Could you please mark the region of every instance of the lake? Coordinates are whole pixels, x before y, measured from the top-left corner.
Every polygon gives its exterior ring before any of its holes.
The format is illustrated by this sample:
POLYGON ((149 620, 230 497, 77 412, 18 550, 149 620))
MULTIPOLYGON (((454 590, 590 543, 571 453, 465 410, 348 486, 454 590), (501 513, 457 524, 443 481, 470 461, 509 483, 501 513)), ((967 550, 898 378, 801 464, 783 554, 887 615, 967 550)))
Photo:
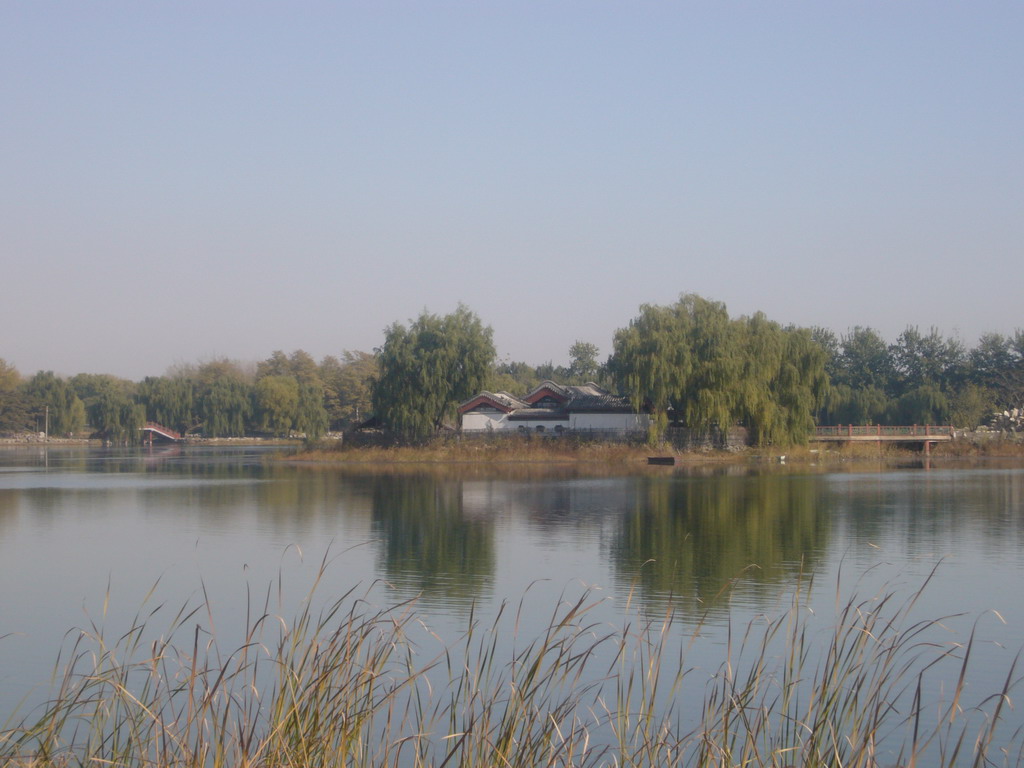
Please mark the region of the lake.
MULTIPOLYGON (((0 639, 0 719, 43 700, 61 647, 74 627, 103 626, 114 636, 159 606, 154 619, 206 595, 213 627, 226 644, 241 640, 247 613, 263 603, 294 616, 328 560, 313 599, 329 600, 353 588, 380 607, 414 599, 418 621, 441 646, 457 641, 471 619, 487 625, 505 603, 519 609, 519 637, 542 632, 557 605, 589 590, 593 621, 612 626, 628 615, 661 617, 672 606, 671 633, 693 644, 686 662, 709 678, 721 664, 735 629, 785 612, 798 589, 806 591, 806 612, 827 627, 839 603, 892 591, 902 601, 931 578, 910 615, 923 618, 948 617, 935 643, 964 643, 975 628, 970 692, 997 692, 1024 637, 1024 467, 1001 463, 856 464, 833 467, 708 465, 618 472, 591 466, 313 466, 268 460, 273 451, 256 448, 173 447, 131 450, 35 446, 0 450, 0 582, 3 592, 0 639)), ((1007 714, 1010 727, 1024 725, 1024 714, 1007 714)), ((938 674, 928 683, 938 690, 949 683, 938 674)))

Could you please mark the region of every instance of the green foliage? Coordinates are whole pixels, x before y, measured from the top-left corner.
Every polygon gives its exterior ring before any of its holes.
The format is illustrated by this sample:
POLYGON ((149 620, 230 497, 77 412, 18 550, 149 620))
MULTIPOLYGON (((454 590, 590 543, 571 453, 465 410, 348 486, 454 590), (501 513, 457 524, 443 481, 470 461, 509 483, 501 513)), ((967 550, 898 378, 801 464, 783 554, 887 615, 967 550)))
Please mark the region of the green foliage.
POLYGON ((378 351, 379 375, 373 386, 372 397, 375 414, 398 435, 407 440, 419 440, 428 437, 455 415, 455 406, 480 390, 489 377, 495 355, 491 327, 485 327, 474 313, 461 304, 456 311, 443 317, 425 312, 407 328, 398 322, 385 329, 385 343, 378 351))
POLYGON ((99 394, 90 408, 90 417, 92 425, 105 439, 119 443, 139 443, 142 437, 141 430, 146 421, 144 406, 137 403, 127 394, 111 389, 99 394))
POLYGON ((145 408, 147 419, 184 434, 197 425, 199 419, 194 410, 194 383, 189 377, 147 377, 138 387, 138 398, 145 408))
POLYGON ((751 430, 751 439, 759 445, 785 445, 806 442, 814 428, 814 416, 824 403, 830 388, 825 368, 827 359, 826 351, 814 339, 810 330, 792 327, 784 329, 759 313, 750 319, 738 321, 745 341, 743 351, 744 371, 740 378, 739 412, 741 421, 751 430))
POLYGON ((569 368, 569 375, 574 382, 583 383, 595 379, 598 373, 599 367, 597 360, 599 349, 594 344, 577 340, 569 349, 569 354, 571 361, 569 368))
POLYGON ((857 424, 861 425, 889 423, 890 400, 886 393, 874 387, 855 389, 844 383, 832 387, 824 403, 819 416, 819 422, 826 424, 857 424))
POLYGON ((82 401, 86 412, 87 422, 93 430, 108 439, 120 442, 137 442, 140 436, 136 434, 129 434, 130 430, 144 427, 144 414, 141 423, 136 424, 136 418, 131 413, 135 402, 132 396, 135 389, 133 382, 105 374, 93 374, 79 373, 69 381, 82 401))
POLYGON ((300 382, 320 381, 320 371, 314 359, 306 352, 300 349, 287 356, 280 350, 273 352, 271 357, 257 364, 256 379, 258 380, 268 376, 291 376, 300 382))
POLYGON ((31 422, 30 403, 22 387, 21 376, 15 367, 0 357, 0 433, 9 433, 18 432, 28 428, 31 422))
POLYGON ((948 424, 951 410, 949 400, 939 387, 934 384, 923 384, 918 387, 903 394, 895 403, 893 417, 889 420, 893 423, 906 425, 933 424, 948 424))
POLYGON ((232 377, 222 377, 213 381, 202 390, 199 400, 199 415, 202 421, 204 436, 209 437, 245 436, 246 426, 252 414, 252 387, 245 382, 232 377))
POLYGON ((328 430, 328 414, 325 408, 325 388, 319 368, 311 356, 303 350, 296 350, 290 357, 276 350, 269 359, 258 364, 255 394, 256 417, 261 430, 284 436, 293 428, 310 439, 318 439, 328 430))
MULTIPOLYGON (((953 414, 953 401, 959 401, 962 407, 959 413, 970 421, 980 418, 976 411, 981 406, 977 392, 969 402, 959 396, 969 382, 968 354, 960 340, 943 338, 934 327, 926 336, 915 327, 908 327, 891 346, 872 329, 857 327, 843 337, 833 368, 833 392, 819 412, 819 421, 829 424, 946 424, 953 414)), ((819 337, 827 344, 827 332, 819 337)))
POLYGON ((295 417, 295 429, 310 440, 317 440, 326 433, 328 426, 328 416, 324 406, 324 390, 321 382, 317 379, 298 382, 298 399, 295 417))
POLYGON ((287 436, 297 421, 300 389, 298 382, 294 377, 283 375, 269 375, 258 380, 255 387, 255 408, 260 430, 279 436, 287 436))
POLYGON ((892 363, 896 373, 897 390, 902 394, 930 385, 949 390, 958 384, 966 375, 966 353, 962 343, 955 339, 944 339, 934 327, 926 335, 922 335, 916 327, 908 327, 899 337, 891 349, 892 363))
POLYGON ((372 411, 372 383, 378 372, 376 357, 372 353, 345 350, 340 360, 334 357, 325 357, 318 370, 324 387, 324 401, 331 429, 343 430, 353 426, 369 416, 372 411))
POLYGON ((245 436, 253 412, 251 379, 238 364, 224 357, 203 363, 196 369, 187 368, 179 373, 179 377, 188 378, 192 383, 194 406, 198 422, 202 424, 203 434, 208 437, 245 436))
POLYGON ((840 344, 840 351, 833 376, 833 383, 840 386, 844 385, 856 390, 878 390, 888 396, 895 393, 897 386, 897 373, 888 344, 874 329, 857 326, 850 332, 842 337, 840 344))
POLYGON ((673 307, 644 306, 628 328, 616 331, 610 368, 620 389, 629 395, 636 407, 650 407, 659 434, 671 412, 673 419, 701 433, 739 423, 748 425, 757 444, 805 443, 813 426, 813 415, 822 404, 828 390, 827 355, 808 330, 781 327, 760 314, 731 321, 723 304, 686 294, 673 307))
POLYGON ((975 429, 986 422, 997 408, 993 395, 989 390, 972 383, 967 383, 955 390, 950 399, 950 423, 958 427, 968 429, 975 429))
POLYGON ((484 388, 492 391, 505 391, 511 394, 519 396, 524 395, 536 387, 542 379, 538 374, 538 370, 526 363, 518 361, 510 362, 506 361, 496 364, 490 378, 484 388))
POLYGON ((968 355, 970 366, 970 382, 990 391, 994 398, 997 410, 1024 406, 1024 331, 1018 329, 1012 338, 995 332, 982 335, 977 346, 968 355))
POLYGON ((49 435, 62 436, 80 433, 85 429, 86 421, 85 407, 70 383, 54 375, 52 371, 39 371, 25 385, 24 391, 32 413, 41 431, 45 422, 48 418, 49 435))

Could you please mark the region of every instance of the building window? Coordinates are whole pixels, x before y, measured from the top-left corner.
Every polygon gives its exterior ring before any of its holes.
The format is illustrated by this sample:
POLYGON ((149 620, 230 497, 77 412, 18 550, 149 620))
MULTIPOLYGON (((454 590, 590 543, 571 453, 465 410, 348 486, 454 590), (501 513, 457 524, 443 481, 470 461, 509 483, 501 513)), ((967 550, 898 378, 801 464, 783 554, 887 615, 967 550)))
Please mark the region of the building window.
POLYGON ((553 430, 557 433, 555 434, 561 435, 565 430, 564 426, 562 425, 557 425, 553 430))
POLYGON ((544 425, 537 425, 536 428, 536 432, 539 433, 544 433, 545 429, 544 425))

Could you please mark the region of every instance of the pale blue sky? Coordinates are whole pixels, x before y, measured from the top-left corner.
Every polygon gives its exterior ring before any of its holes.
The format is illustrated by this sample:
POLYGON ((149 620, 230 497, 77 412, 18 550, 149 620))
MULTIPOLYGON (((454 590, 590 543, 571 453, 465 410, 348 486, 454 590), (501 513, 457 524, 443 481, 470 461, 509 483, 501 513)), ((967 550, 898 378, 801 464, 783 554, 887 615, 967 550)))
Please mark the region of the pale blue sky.
POLYGON ((1011 332, 1024 324, 1024 3, 868 2, 311 2, 8 2, 0 2, 0 354, 26 375, 38 370, 106 372, 136 379, 217 355, 251 361, 303 347, 316 357, 378 346, 389 323, 466 304, 494 329, 499 355, 516 360, 564 362, 575 339, 593 342, 607 355, 615 329, 627 325, 642 303, 668 304, 687 291, 725 302, 733 316, 761 310, 778 322, 832 327, 874 326, 892 341, 908 323, 958 334, 970 346, 983 331, 1011 332))

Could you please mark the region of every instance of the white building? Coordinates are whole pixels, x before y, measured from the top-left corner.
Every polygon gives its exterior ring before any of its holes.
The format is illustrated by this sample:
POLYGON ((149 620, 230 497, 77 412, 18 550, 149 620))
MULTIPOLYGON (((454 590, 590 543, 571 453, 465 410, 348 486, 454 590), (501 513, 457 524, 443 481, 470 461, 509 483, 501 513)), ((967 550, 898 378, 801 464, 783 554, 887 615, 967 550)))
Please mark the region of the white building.
POLYGON ((636 411, 625 397, 612 394, 593 383, 580 386, 564 386, 545 380, 522 399, 506 393, 482 392, 459 406, 462 432, 467 433, 506 432, 560 434, 567 432, 612 438, 647 434, 649 415, 636 411))

